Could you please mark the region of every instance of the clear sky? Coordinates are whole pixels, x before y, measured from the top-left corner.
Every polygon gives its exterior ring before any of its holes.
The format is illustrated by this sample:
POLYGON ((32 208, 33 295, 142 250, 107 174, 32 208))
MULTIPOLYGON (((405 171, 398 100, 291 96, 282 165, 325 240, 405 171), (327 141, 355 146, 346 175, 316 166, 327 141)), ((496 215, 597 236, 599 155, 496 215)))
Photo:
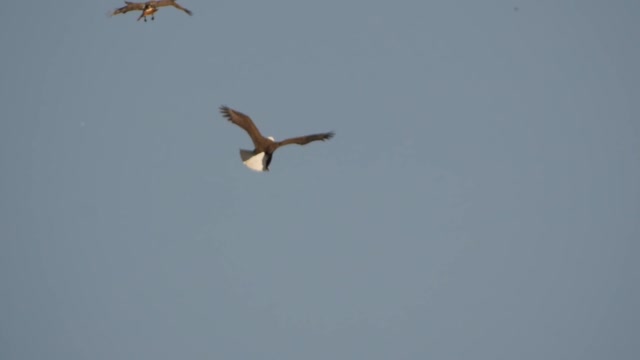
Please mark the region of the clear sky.
POLYGON ((137 14, 105 16, 123 1, 5 1, 0 16, 0 358, 4 360, 319 359, 525 359, 640 359, 640 45, 640 2, 636 0, 322 0, 181 0, 194 16, 162 7, 153 22, 136 22, 137 14), (237 149, 252 147, 247 134, 218 115, 222 103, 251 115, 265 135, 280 138, 334 130, 337 136, 328 142, 282 148, 275 153, 270 173, 255 173, 242 166, 237 149))

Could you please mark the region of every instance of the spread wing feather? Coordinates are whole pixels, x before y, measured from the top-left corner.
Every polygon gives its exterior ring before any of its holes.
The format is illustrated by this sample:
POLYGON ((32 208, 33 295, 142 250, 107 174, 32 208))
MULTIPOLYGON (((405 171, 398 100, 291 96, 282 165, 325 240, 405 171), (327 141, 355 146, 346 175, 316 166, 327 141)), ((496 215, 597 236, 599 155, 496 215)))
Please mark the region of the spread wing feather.
POLYGON ((327 133, 323 133, 304 136, 286 139, 277 143, 279 146, 283 146, 291 144, 305 145, 311 142, 316 141, 324 141, 332 138, 336 134, 333 132, 329 132, 327 133))
POLYGON ((141 11, 145 8, 145 3, 139 3, 129 2, 125 1, 126 5, 122 7, 115 10, 112 14, 113 15, 121 14, 125 14, 130 11, 141 11))
POLYGON ((156 8, 157 7, 172 6, 178 9, 183 11, 189 15, 191 16, 192 12, 178 4, 175 0, 161 0, 153 1, 153 0, 149 2, 151 3, 155 3, 156 8))
POLYGON ((176 8, 183 11, 189 15, 192 16, 192 12, 189 10, 181 6, 175 2, 174 1, 173 6, 176 8))
POLYGON ((252 140, 256 148, 264 138, 258 129, 255 125, 250 117, 238 111, 236 111, 226 106, 221 106, 219 109, 222 115, 229 121, 235 124, 245 130, 252 140))

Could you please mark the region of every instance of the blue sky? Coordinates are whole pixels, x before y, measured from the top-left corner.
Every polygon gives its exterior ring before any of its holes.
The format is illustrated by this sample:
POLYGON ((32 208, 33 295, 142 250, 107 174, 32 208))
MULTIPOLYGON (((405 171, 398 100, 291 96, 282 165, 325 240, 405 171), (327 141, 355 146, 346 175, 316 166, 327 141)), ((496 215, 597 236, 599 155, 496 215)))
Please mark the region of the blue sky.
POLYGON ((161 8, 153 22, 136 22, 137 14, 106 17, 121 1, 7 2, 0 17, 0 281, 0 359, 426 359, 637 359, 640 355, 639 223, 640 213, 640 22, 638 1, 471 1, 219 1, 181 0, 193 17, 171 8, 161 8), (282 148, 276 152, 269 174, 254 173, 242 166, 237 149, 252 146, 245 132, 221 118, 217 108, 224 103, 251 116, 265 135, 280 138, 334 130, 337 136, 328 142, 282 148))

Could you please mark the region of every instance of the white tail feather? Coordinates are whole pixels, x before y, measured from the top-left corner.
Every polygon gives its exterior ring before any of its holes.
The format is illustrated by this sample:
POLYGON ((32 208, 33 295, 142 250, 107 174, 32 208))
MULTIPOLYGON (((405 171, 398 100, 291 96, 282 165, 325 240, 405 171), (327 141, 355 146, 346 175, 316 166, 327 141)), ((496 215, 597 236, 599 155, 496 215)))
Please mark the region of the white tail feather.
POLYGON ((240 155, 243 162, 249 169, 260 172, 264 171, 265 166, 266 168, 265 154, 264 152, 254 155, 252 151, 240 149, 240 155))

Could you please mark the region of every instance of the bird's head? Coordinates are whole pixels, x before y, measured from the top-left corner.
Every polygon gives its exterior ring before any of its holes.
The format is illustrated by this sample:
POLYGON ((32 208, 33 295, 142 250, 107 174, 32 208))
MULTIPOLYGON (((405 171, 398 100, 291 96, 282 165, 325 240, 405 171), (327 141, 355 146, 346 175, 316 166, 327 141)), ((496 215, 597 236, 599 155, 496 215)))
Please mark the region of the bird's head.
POLYGON ((274 137, 269 136, 269 137, 266 138, 270 140, 273 142, 275 142, 275 141, 274 137))

